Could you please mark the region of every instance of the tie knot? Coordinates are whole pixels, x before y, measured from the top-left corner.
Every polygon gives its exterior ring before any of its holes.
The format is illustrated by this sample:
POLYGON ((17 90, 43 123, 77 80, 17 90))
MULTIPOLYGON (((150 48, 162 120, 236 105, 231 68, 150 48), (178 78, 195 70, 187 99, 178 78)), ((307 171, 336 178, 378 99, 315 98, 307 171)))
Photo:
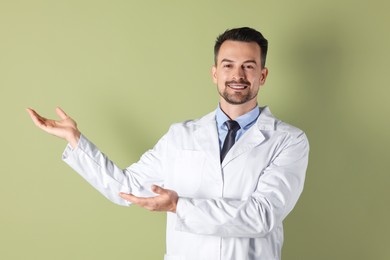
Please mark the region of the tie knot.
POLYGON ((228 120, 225 122, 227 126, 229 131, 231 131, 231 130, 235 132, 239 130, 240 128, 240 126, 236 121, 232 120, 228 120))

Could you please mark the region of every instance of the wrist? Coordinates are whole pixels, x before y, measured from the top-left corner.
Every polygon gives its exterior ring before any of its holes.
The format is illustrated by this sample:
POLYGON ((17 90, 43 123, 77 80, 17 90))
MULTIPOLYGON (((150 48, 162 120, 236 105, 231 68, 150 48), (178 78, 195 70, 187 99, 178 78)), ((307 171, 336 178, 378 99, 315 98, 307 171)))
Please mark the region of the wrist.
POLYGON ((71 133, 67 139, 68 142, 72 147, 74 149, 76 148, 80 139, 81 134, 79 130, 78 129, 74 129, 71 133))
POLYGON ((174 191, 173 192, 174 196, 173 197, 173 203, 172 207, 170 211, 174 213, 176 213, 177 207, 178 202, 179 198, 178 194, 174 191))

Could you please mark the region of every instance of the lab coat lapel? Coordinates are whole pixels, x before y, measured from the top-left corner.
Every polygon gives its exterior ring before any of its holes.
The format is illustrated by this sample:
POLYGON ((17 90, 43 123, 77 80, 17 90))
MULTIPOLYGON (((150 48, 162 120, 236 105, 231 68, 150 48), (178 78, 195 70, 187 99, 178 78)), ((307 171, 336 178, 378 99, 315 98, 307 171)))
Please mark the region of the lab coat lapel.
POLYGON ((262 130, 273 130, 275 126, 275 118, 271 113, 268 107, 263 107, 260 115, 255 124, 236 142, 231 149, 227 154, 222 163, 222 169, 229 163, 239 156, 248 151, 261 144, 265 139, 264 134, 263 136, 262 130))

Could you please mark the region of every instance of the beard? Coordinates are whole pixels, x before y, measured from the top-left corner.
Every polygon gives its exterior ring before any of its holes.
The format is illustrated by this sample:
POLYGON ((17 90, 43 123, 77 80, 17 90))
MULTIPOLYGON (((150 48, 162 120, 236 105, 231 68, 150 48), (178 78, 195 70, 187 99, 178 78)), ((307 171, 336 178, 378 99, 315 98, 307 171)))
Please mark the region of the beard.
POLYGON ((250 84, 249 82, 243 81, 238 82, 234 81, 230 81, 225 83, 225 88, 221 91, 218 87, 218 91, 221 97, 228 103, 234 105, 240 105, 245 103, 257 97, 257 93, 252 93, 251 89, 249 88, 250 84), (229 88, 229 85, 237 83, 246 85, 248 89, 240 90, 240 91, 229 88))

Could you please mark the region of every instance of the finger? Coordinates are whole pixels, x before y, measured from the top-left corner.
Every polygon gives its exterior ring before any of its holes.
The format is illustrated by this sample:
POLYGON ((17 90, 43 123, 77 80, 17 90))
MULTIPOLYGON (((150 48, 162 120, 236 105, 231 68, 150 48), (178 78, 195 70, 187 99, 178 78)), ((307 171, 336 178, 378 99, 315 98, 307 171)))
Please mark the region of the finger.
POLYGON ((163 188, 157 185, 152 185, 151 190, 155 193, 160 195, 166 192, 166 189, 163 188))
POLYGON ((30 108, 28 108, 27 111, 31 117, 31 118, 35 118, 41 121, 45 119, 46 118, 44 118, 41 116, 34 110, 30 108))
POLYGON ((45 124, 44 125, 45 118, 42 117, 36 112, 34 110, 30 108, 29 108, 27 109, 26 109, 29 114, 35 125, 39 127, 43 127, 45 124))
POLYGON ((34 109, 28 108, 26 110, 29 115, 31 118, 35 117, 34 112, 36 111, 32 110, 34 109))
POLYGON ((27 108, 26 110, 30 116, 31 118, 36 117, 37 117, 38 114, 31 108, 27 108))
POLYGON ((138 197, 133 195, 134 194, 119 193, 120 197, 121 197, 126 200, 130 202, 135 204, 139 204, 141 199, 141 198, 138 197))
POLYGON ((59 107, 57 107, 56 110, 57 115, 62 119, 67 119, 68 117, 68 115, 59 107))
POLYGON ((120 193, 119 195, 124 199, 130 202, 146 209, 149 210, 153 211, 157 209, 157 205, 155 201, 155 198, 148 198, 138 197, 131 194, 120 193))

